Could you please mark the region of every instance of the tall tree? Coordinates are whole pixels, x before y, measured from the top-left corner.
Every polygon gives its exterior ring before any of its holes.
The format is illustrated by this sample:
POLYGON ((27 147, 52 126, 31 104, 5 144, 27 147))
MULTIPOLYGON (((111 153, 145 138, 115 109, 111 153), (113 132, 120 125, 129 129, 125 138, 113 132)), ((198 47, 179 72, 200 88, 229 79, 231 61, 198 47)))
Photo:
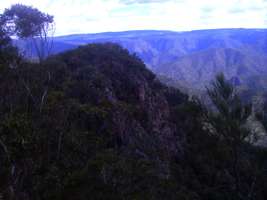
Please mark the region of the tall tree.
POLYGON ((208 89, 208 94, 214 105, 217 110, 216 114, 210 114, 209 119, 209 123, 212 125, 213 131, 216 134, 226 143, 230 150, 232 159, 232 167, 233 175, 235 179, 235 186, 236 194, 240 197, 241 196, 240 187, 241 182, 240 177, 240 161, 242 154, 242 145, 247 142, 251 135, 251 132, 247 129, 245 125, 249 116, 251 115, 251 105, 247 105, 243 104, 240 98, 236 93, 234 88, 231 83, 227 82, 223 74, 218 74, 216 80, 212 82, 212 85, 210 89, 208 89))
POLYGON ((54 25, 54 21, 53 16, 44 13, 33 7, 20 4, 16 4, 11 6, 11 8, 5 10, 1 16, 1 20, 4 25, 5 30, 9 35, 17 37, 21 39, 25 39, 25 40, 29 39, 33 44, 37 54, 39 61, 41 61, 50 54, 52 48, 53 42, 54 25))

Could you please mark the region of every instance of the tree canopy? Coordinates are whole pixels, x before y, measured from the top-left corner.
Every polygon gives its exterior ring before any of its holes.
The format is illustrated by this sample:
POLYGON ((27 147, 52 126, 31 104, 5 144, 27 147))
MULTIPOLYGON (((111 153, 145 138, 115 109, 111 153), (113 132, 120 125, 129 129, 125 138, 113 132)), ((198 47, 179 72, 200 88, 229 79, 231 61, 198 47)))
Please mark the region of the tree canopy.
POLYGON ((37 9, 30 6, 26 6, 21 4, 16 4, 12 6, 11 7, 11 8, 5 10, 3 14, 1 16, 2 21, 5 23, 7 31, 12 35, 22 38, 35 37, 35 36, 40 37, 43 33, 43 31, 47 30, 47 26, 52 23, 53 23, 53 16, 43 13, 37 9))
MULTIPOLYGON (((220 74, 207 91, 217 111, 210 110, 195 99, 191 100, 177 89, 168 87, 159 82, 154 74, 148 70, 142 61, 118 45, 110 43, 91 44, 47 58, 41 64, 22 60, 16 68, 9 67, 15 60, 8 56, 12 47, 11 37, 12 30, 20 37, 31 37, 35 39, 37 33, 30 24, 27 29, 16 32, 16 18, 12 8, 1 15, 0 44, 0 64, 7 67, 0 71, 0 200, 73 200, 102 199, 130 200, 134 199, 207 200, 267 200, 267 150, 252 145, 245 140, 249 134, 244 125, 251 112, 250 105, 243 104, 236 93, 234 87, 220 74), (11 15, 12 23, 2 20, 11 15), (205 129, 205 123, 212 127, 211 131, 205 129)), ((39 14, 34 8, 18 5, 15 14, 22 13, 21 8, 39 14)), ((27 12, 21 16, 20 21, 27 15, 31 15, 27 12)))
POLYGON ((40 61, 44 59, 50 53, 52 46, 52 38, 54 31, 54 23, 53 25, 54 20, 53 16, 42 12, 37 9, 30 6, 26 6, 21 4, 14 4, 9 9, 5 9, 4 13, 0 15, 0 20, 3 28, 6 33, 10 36, 16 37, 20 39, 30 39, 33 43, 39 59, 40 61))

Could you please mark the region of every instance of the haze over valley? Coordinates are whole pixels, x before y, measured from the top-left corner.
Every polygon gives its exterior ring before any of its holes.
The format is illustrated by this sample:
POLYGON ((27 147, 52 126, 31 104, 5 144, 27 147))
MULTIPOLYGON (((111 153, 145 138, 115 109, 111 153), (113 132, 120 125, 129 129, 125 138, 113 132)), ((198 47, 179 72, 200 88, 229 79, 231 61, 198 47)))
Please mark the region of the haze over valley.
POLYGON ((267 200, 267 14, 267 1, 263 0, 111 0, 37 1, 27 0, 20 2, 16 0, 0 1, 0 200, 187 200, 267 200))
MULTIPOLYGON (((266 65, 267 57, 267 29, 215 29, 213 30, 204 30, 184 32, 162 31, 138 31, 112 32, 92 34, 82 34, 61 36, 54 38, 54 46, 52 52, 53 54, 75 48, 80 45, 84 45, 90 43, 101 43, 110 42, 119 44, 143 60, 147 67, 159 76, 161 80, 170 79, 172 84, 186 92, 194 94, 202 94, 210 83, 218 73, 224 73, 227 78, 242 91, 249 93, 250 89, 258 93, 263 94, 267 89, 267 69, 266 65)), ((31 56, 29 51, 27 55, 31 56)))

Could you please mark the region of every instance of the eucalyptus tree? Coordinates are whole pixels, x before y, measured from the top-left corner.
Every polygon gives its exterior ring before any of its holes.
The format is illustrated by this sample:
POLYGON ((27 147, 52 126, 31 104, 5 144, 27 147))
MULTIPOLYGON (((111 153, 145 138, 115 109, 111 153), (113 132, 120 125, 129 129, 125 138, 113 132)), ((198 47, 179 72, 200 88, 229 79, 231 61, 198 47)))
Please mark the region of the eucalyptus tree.
POLYGON ((5 9, 4 13, 1 15, 0 20, 6 33, 16 38, 30 41, 33 45, 37 55, 40 62, 44 60, 51 52, 53 44, 53 36, 55 28, 54 25, 54 20, 53 16, 42 12, 37 9, 30 6, 19 4, 14 4, 9 9, 5 9))

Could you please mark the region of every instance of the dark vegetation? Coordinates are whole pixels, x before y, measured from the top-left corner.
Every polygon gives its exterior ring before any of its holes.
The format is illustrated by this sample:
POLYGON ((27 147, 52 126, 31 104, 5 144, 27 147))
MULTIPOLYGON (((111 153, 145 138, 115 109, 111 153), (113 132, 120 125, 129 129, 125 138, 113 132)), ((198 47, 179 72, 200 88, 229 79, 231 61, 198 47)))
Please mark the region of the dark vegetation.
MULTIPOLYGON (((196 99, 191 100, 176 89, 162 85, 137 57, 129 55, 128 51, 115 44, 92 44, 50 57, 38 63, 32 63, 20 57, 16 49, 12 46, 10 38, 2 24, 1 31, 0 62, 1 66, 0 77, 0 199, 32 200, 51 199, 77 200, 94 199, 168 199, 193 200, 197 199, 210 200, 267 199, 267 150, 252 145, 248 139, 250 134, 244 125, 251 112, 250 105, 244 105, 234 91, 233 87, 224 79, 223 75, 219 75, 208 92, 217 110, 213 113, 207 109, 196 99)), ((261 120, 265 121, 264 114, 261 120)))

